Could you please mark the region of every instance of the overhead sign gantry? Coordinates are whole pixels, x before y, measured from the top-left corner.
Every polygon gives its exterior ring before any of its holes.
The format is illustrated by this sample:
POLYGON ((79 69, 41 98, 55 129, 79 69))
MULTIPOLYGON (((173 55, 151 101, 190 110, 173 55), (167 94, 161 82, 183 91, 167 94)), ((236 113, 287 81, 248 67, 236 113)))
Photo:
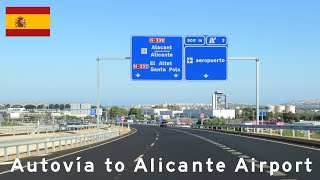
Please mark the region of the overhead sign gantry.
POLYGON ((132 36, 131 41, 131 76, 132 80, 213 80, 227 80, 227 38, 224 36, 188 36, 184 37, 180 36, 132 36))
POLYGON ((131 41, 131 76, 132 80, 182 80, 182 73, 183 69, 182 65, 183 53, 183 40, 181 36, 132 36, 131 41))
MULTIPOLYGON (((229 58, 227 55, 228 42, 226 36, 188 36, 183 38, 182 36, 131 36, 131 57, 97 57, 97 107, 100 107, 100 60, 131 60, 131 80, 188 80, 227 80, 227 61, 231 60, 250 61, 256 61, 256 109, 259 109, 259 65, 260 59, 256 57, 229 58)), ((99 109, 97 109, 97 118, 98 126, 99 128, 100 116, 99 109)), ((256 111, 256 119, 258 125, 259 123, 259 111, 256 111)))
POLYGON ((184 48, 185 70, 185 80, 227 80, 227 38, 223 36, 189 36, 184 38, 184 48))

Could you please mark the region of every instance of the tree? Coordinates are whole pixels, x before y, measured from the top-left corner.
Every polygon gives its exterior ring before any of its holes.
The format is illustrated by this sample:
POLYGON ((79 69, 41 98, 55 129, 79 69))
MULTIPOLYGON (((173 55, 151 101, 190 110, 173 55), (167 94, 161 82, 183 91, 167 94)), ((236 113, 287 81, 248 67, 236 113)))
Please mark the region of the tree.
POLYGON ((166 108, 173 111, 177 111, 181 109, 179 106, 173 105, 171 105, 166 108))
POLYGON ((109 111, 109 113, 108 113, 110 118, 112 119, 116 119, 114 118, 122 116, 127 116, 128 114, 127 110, 120 108, 116 106, 112 106, 109 111))
POLYGON ((265 118, 264 116, 265 120, 268 120, 273 119, 274 114, 272 113, 274 112, 267 112, 265 118))
POLYGON ((291 112, 287 113, 283 113, 282 115, 283 115, 284 122, 289 123, 294 121, 297 120, 296 115, 291 112))
POLYGON ((320 121, 320 115, 315 115, 314 118, 314 120, 319 121, 320 121))
POLYGON ((135 116, 136 118, 141 114, 141 110, 136 108, 131 108, 129 111, 129 116, 135 116))
POLYGON ((254 112, 255 114, 255 108, 244 108, 243 111, 242 115, 243 113, 243 119, 246 120, 253 120, 255 116, 254 112))

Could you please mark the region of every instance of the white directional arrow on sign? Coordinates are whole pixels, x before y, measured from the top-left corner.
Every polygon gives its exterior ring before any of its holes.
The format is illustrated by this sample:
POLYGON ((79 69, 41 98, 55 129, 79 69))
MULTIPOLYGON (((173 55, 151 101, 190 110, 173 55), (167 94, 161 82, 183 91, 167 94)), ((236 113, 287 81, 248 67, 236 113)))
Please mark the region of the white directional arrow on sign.
POLYGON ((141 75, 142 74, 137 73, 136 76, 137 77, 139 78, 141 75))
POLYGON ((207 74, 202 75, 205 77, 203 78, 208 78, 210 76, 207 74))
POLYGON ((179 76, 176 72, 174 75, 175 79, 176 78, 179 76))

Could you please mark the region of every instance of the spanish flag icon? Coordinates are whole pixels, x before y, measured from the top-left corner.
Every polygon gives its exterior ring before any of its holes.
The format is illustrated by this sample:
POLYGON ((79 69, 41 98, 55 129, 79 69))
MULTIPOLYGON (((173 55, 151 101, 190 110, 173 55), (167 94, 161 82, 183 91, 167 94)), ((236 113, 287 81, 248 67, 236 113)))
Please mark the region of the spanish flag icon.
POLYGON ((50 7, 6 7, 6 36, 50 36, 50 7))

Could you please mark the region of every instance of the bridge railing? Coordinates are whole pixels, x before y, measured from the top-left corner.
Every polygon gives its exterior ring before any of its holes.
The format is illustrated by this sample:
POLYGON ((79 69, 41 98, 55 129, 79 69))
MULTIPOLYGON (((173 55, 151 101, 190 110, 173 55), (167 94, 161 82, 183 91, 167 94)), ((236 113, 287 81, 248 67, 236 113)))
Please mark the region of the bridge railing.
POLYGON ((96 133, 82 134, 73 135, 59 136, 55 136, 43 138, 24 139, 19 141, 16 140, 0 142, 0 157, 3 157, 4 160, 8 160, 8 156, 15 154, 16 158, 20 158, 21 153, 26 153, 27 157, 31 156, 31 152, 35 152, 35 155, 39 155, 41 150, 43 154, 47 154, 49 152, 49 148, 53 152, 55 152, 57 146, 61 150, 76 147, 84 146, 89 144, 96 143, 110 139, 116 137, 120 135, 120 130, 110 130, 108 131, 101 131, 96 133))
POLYGON ((93 125, 67 125, 67 130, 81 130, 90 129, 97 128, 97 125, 95 124, 93 125))
POLYGON ((6 133, 10 132, 10 134, 15 135, 19 133, 19 132, 23 132, 29 134, 37 128, 36 126, 1 126, 0 129, 0 133, 6 133))

